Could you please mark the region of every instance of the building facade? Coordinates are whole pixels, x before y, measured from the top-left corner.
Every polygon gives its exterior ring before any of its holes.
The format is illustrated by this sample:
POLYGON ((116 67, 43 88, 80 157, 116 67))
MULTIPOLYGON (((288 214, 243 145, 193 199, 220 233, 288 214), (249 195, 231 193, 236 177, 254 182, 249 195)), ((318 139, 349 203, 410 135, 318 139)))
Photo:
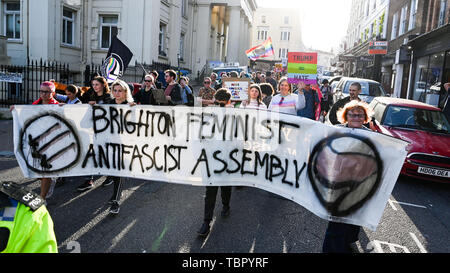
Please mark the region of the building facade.
POLYGON ((128 46, 134 55, 130 65, 157 62, 188 68, 195 75, 204 67, 209 60, 216 60, 232 62, 248 62, 245 56, 245 51, 250 45, 250 31, 253 21, 253 14, 256 9, 256 0, 209 1, 203 0, 160 0, 156 1, 136 0, 130 1, 116 0, 1 0, 0 12, 3 18, 0 22, 2 32, 7 38, 7 51, 12 65, 25 65, 28 59, 39 60, 58 61, 68 63, 72 69, 77 70, 82 74, 86 65, 93 64, 99 65, 106 56, 112 37, 116 36, 128 46))
POLYGON ((428 0, 398 0, 396 1, 391 1, 389 14, 388 18, 387 39, 389 43, 388 48, 388 54, 383 56, 382 65, 382 77, 381 81, 386 90, 395 97, 402 98, 406 98, 407 94, 410 68, 411 64, 411 59, 407 47, 407 43, 412 39, 424 33, 426 28, 426 18, 428 7, 428 0))
POLYGON ((274 55, 270 57, 264 58, 264 60, 281 62, 282 59, 286 59, 288 55, 288 52, 300 52, 305 51, 305 47, 303 43, 300 16, 300 10, 293 8, 289 9, 283 8, 259 8, 255 11, 254 22, 252 32, 252 47, 261 44, 270 37, 272 41, 274 49, 274 55))
POLYGON ((368 54, 369 48, 369 42, 376 40, 379 41, 385 41, 387 38, 387 30, 388 24, 387 17, 389 13, 389 9, 391 0, 353 0, 351 8, 351 17, 345 40, 343 44, 344 52, 340 54, 346 58, 341 58, 343 69, 344 76, 355 76, 380 80, 379 66, 381 65, 379 58, 368 54))
POLYGON ((443 85, 445 83, 450 82, 450 0, 430 0, 428 4, 425 33, 409 41, 408 46, 411 56, 411 63, 408 87, 407 98, 423 102, 443 108, 449 97, 448 92, 444 90, 443 85))

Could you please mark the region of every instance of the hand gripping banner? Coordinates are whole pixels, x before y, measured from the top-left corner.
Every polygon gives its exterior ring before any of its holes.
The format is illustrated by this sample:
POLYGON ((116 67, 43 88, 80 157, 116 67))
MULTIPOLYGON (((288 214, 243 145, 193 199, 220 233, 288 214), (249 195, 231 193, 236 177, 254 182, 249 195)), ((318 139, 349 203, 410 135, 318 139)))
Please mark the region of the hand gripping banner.
POLYGON ((24 176, 30 178, 105 175, 135 178, 196 186, 246 186, 259 188, 284 197, 304 207, 323 219, 359 225, 375 230, 399 175, 407 154, 405 150, 406 142, 366 130, 330 126, 299 117, 267 111, 210 107, 205 108, 103 105, 76 105, 56 106, 44 105, 40 106, 17 106, 13 112, 15 154, 24 176))

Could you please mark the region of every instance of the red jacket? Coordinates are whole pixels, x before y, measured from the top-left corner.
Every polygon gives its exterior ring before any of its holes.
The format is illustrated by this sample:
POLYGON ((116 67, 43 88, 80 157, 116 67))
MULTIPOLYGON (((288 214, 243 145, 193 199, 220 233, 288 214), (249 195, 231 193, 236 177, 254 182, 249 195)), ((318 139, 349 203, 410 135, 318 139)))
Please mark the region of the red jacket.
MULTIPOLYGON (((38 105, 42 104, 42 100, 40 97, 37 101, 33 102, 32 106, 33 105, 38 105)), ((49 104, 58 104, 60 103, 53 98, 51 98, 49 104)))

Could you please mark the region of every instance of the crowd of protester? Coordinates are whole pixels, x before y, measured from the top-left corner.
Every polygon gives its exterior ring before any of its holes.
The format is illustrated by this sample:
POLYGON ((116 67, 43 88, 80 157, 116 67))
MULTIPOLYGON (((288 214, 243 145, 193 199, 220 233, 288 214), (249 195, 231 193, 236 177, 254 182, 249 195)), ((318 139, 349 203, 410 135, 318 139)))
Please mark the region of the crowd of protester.
MULTIPOLYGON (((232 72, 218 74, 214 73, 203 79, 203 86, 195 93, 188 77, 179 77, 175 71, 167 69, 164 73, 165 84, 157 81, 159 75, 157 71, 153 71, 145 76, 140 90, 134 91, 134 86, 119 79, 109 86, 104 76, 96 76, 91 80, 89 88, 85 90, 74 85, 68 85, 63 94, 56 93, 55 83, 51 80, 41 84, 39 99, 32 104, 58 104, 62 106, 69 104, 127 104, 131 106, 139 105, 194 106, 196 100, 203 107, 224 107, 271 111, 294 115, 322 123, 332 104, 332 91, 327 81, 311 85, 301 82, 297 84, 290 84, 288 78, 269 71, 265 73, 257 72, 251 74, 232 72), (223 80, 228 77, 233 78, 248 78, 250 82, 248 93, 248 99, 241 101, 232 101, 230 91, 224 87, 223 80)), ((362 123, 371 121, 367 106, 359 101, 358 95, 362 87, 353 83, 354 94, 344 102, 338 102, 339 109, 346 109, 345 114, 339 113, 335 114, 341 123, 350 128, 367 128, 362 123), (345 106, 353 101, 359 102, 349 109, 345 106)), ((345 252, 349 251, 348 245, 354 242, 357 238, 359 227, 330 223, 324 243, 324 252, 345 252)), ((207 187, 204 202, 204 221, 198 232, 199 236, 205 236, 209 233, 218 190, 220 188, 223 207, 221 214, 224 218, 230 215, 230 203, 232 187, 207 187)), ((118 177, 106 177, 101 186, 114 185, 113 194, 109 202, 111 215, 119 213, 123 179, 118 177)), ((51 197, 56 180, 49 178, 41 178, 41 197, 45 199, 51 197)), ((84 182, 78 186, 78 191, 83 192, 94 188, 94 183, 99 177, 90 176, 83 178, 84 182)))

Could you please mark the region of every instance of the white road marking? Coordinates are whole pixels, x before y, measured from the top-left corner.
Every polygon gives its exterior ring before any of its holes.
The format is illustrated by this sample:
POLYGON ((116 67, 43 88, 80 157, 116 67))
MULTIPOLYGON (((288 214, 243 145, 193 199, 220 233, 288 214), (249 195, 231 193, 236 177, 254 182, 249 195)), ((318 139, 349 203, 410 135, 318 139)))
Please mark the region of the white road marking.
POLYGON ((394 211, 397 211, 397 209, 394 205, 392 200, 389 199, 388 202, 391 207, 394 211))
POLYGON ((411 233, 409 233, 412 238, 415 242, 419 248, 422 254, 423 253, 427 253, 426 249, 424 247, 420 242, 416 236, 415 234, 410 232, 411 233))
POLYGON ((410 203, 400 202, 394 200, 390 200, 390 198, 388 201, 393 210, 397 211, 397 209, 394 205, 393 203, 396 203, 402 205, 415 207, 425 209, 427 209, 427 207, 420 205, 418 205, 410 203))

